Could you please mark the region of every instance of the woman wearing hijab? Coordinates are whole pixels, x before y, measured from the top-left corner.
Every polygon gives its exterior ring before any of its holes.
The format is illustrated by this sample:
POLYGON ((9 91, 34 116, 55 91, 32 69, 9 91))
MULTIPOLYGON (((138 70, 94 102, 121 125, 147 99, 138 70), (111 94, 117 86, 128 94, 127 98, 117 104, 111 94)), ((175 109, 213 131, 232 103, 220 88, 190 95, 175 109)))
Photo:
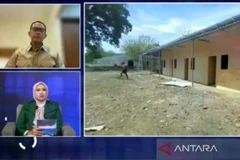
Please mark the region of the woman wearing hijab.
POLYGON ((47 99, 48 95, 48 86, 43 82, 37 82, 33 87, 33 96, 34 100, 26 102, 23 106, 21 110, 18 118, 16 124, 16 135, 19 136, 43 136, 43 134, 40 129, 37 128, 37 120, 51 119, 55 119, 57 122, 57 136, 61 136, 62 134, 62 118, 60 109, 58 103, 51 101, 47 99))

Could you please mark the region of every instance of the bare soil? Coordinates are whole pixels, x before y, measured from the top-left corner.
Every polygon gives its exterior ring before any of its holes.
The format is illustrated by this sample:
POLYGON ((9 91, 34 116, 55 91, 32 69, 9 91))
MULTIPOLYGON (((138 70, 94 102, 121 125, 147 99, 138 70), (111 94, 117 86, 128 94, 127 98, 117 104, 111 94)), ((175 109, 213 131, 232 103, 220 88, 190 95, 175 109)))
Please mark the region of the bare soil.
POLYGON ((167 86, 161 83, 169 80, 152 75, 146 72, 129 72, 129 81, 123 76, 122 80, 119 77, 120 72, 86 72, 85 87, 85 127, 91 127, 105 124, 105 128, 99 131, 85 132, 86 135, 116 135, 120 136, 127 135, 147 135, 151 136, 170 135, 240 135, 240 95, 236 93, 232 94, 225 91, 223 92, 216 89, 202 89, 189 87, 181 88, 182 87, 167 86))

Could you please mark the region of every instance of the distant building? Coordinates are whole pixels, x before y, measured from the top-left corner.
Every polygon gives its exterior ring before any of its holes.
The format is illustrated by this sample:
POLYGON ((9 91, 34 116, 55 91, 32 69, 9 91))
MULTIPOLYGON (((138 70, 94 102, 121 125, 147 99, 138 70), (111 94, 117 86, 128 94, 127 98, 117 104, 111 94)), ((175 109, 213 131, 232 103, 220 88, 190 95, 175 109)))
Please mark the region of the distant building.
POLYGON ((93 64, 95 64, 103 66, 114 66, 115 64, 120 65, 121 65, 122 62, 124 62, 130 66, 134 66, 133 58, 130 57, 124 54, 116 54, 116 55, 108 57, 106 57, 98 59, 94 59, 93 64))

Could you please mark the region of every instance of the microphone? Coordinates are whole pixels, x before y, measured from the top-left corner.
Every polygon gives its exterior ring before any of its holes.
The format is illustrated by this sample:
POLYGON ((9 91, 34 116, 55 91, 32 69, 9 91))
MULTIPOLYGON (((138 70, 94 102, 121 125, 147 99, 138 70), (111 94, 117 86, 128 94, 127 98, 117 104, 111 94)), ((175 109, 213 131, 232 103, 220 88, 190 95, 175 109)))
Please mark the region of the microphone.
POLYGON ((36 111, 38 108, 38 106, 36 106, 36 111))

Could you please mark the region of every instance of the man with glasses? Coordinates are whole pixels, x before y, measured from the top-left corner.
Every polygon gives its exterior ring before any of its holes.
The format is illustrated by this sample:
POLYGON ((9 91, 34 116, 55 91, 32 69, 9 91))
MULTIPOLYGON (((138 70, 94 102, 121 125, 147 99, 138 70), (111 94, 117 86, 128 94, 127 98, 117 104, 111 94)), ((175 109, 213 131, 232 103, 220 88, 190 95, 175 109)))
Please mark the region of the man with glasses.
POLYGON ((31 41, 30 45, 26 48, 21 48, 16 50, 13 54, 10 59, 5 66, 5 68, 65 68, 65 67, 59 56, 59 53, 51 51, 49 48, 44 45, 43 44, 43 40, 47 37, 46 30, 46 26, 43 22, 39 21, 36 21, 31 24, 29 33, 28 34, 31 39, 31 41))

